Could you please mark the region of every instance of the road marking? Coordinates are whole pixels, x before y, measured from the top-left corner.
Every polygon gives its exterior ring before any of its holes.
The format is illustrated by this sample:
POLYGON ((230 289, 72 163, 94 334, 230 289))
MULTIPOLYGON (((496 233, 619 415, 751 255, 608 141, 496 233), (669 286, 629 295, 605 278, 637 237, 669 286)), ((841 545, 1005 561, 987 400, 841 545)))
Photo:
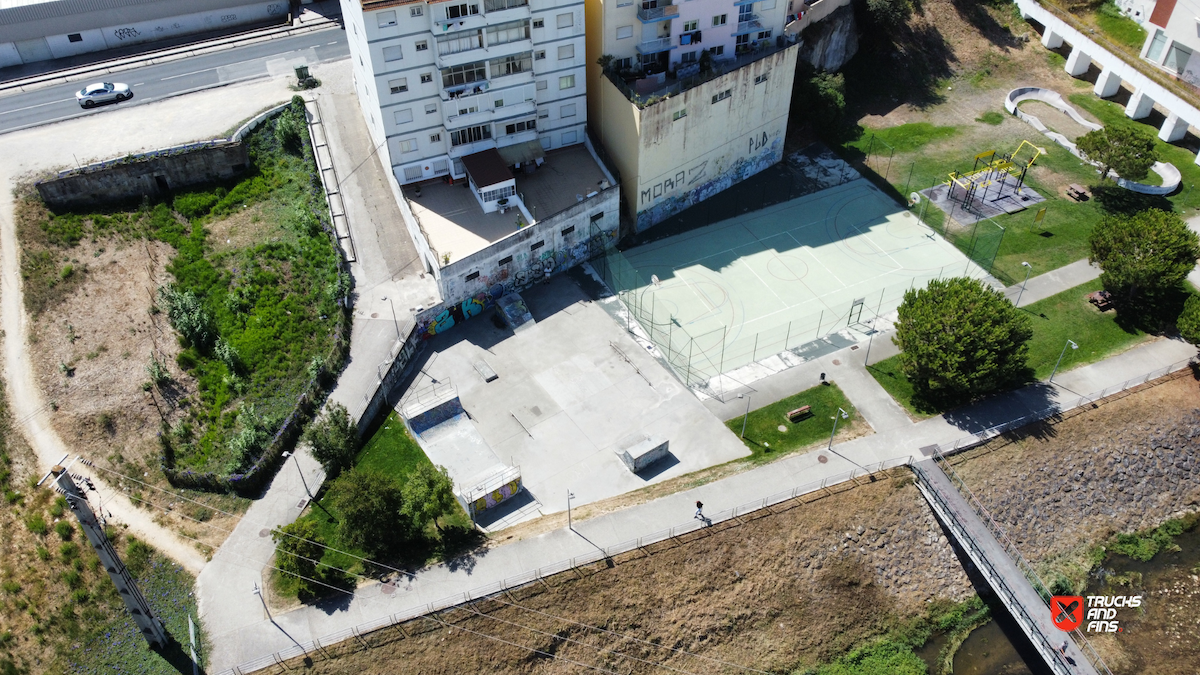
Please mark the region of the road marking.
POLYGON ((217 69, 214 67, 182 74, 161 78, 161 81, 165 81, 197 74, 215 70, 217 69))
POLYGON ((72 98, 67 99, 62 99, 40 104, 33 105, 6 111, 0 112, 0 115, 4 115, 44 106, 76 100, 72 98))
POLYGON ((137 83, 131 86, 138 87, 136 86, 141 86, 145 84, 144 82, 140 83, 137 83))
POLYGON ((325 44, 328 46, 335 45, 339 43, 336 41, 332 41, 334 42, 329 42, 325 44))

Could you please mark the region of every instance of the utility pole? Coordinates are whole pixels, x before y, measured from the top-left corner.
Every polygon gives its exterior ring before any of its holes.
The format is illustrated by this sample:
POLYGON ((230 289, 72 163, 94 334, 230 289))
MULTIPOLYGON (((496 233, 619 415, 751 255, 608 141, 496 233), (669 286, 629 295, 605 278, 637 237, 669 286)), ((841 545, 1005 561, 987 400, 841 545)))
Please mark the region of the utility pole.
MULTIPOLYGON (((65 496, 72 511, 79 521, 81 527, 116 587, 144 638, 152 649, 161 650, 168 648, 170 640, 160 619, 154 614, 134 580, 114 549, 89 506, 85 496, 61 462, 67 460, 65 455, 38 484, 40 486, 53 476, 54 489, 65 496)), ((86 485, 91 480, 83 479, 86 485)))

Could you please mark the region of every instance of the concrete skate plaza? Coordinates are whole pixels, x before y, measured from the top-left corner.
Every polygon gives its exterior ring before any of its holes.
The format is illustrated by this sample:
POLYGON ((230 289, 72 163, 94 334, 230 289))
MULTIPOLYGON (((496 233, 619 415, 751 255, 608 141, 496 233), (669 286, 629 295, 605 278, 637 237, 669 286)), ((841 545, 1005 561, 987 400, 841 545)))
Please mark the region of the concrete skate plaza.
POLYGON ((712 377, 836 331, 856 328, 861 336, 877 312, 884 315, 898 308, 905 291, 939 276, 983 277, 986 273, 951 244, 864 179, 626 251, 622 286, 624 300, 637 306, 634 313, 644 321, 653 316, 655 342, 662 346, 661 334, 669 334, 669 344, 706 377, 712 377))
MULTIPOLYGON (((594 302, 577 284, 578 272, 555 277, 550 284, 534 286, 521 293, 537 324, 518 333, 496 327, 491 320, 494 308, 429 340, 415 364, 416 375, 404 384, 402 396, 428 387, 434 379, 454 386, 471 423, 502 464, 519 466, 524 486, 536 503, 516 498, 488 511, 480 523, 494 530, 537 515, 565 510, 567 490, 574 492, 574 507, 749 455, 747 448, 704 408, 700 401, 600 306, 603 301, 615 307, 615 298, 594 302), (635 475, 630 472, 614 452, 619 443, 638 433, 669 440, 671 456, 635 475), (483 360, 500 377, 487 383, 473 364, 483 360)), ((421 443, 433 463, 446 465, 456 482, 466 480, 495 464, 487 452, 452 451, 443 443, 421 443)))

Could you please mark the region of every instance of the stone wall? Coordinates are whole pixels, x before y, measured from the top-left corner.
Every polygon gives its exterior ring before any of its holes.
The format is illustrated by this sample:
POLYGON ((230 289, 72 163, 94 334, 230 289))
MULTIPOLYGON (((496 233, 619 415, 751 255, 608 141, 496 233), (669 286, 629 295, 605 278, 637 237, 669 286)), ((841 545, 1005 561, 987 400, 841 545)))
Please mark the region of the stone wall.
POLYGON ((52 209, 87 208, 98 204, 136 200, 146 196, 156 199, 163 198, 171 191, 194 185, 229 179, 245 171, 248 164, 247 150, 240 141, 213 141, 205 143, 163 150, 100 163, 61 173, 56 177, 37 182, 36 187, 44 202, 52 209))
MULTIPOLYGON (((837 71, 856 54, 858 47, 857 27, 852 6, 845 4, 835 9, 821 20, 817 20, 801 32, 800 49, 798 60, 807 62, 817 70, 830 71, 837 71)), ((813 7, 820 7, 833 0, 823 0, 813 7)))

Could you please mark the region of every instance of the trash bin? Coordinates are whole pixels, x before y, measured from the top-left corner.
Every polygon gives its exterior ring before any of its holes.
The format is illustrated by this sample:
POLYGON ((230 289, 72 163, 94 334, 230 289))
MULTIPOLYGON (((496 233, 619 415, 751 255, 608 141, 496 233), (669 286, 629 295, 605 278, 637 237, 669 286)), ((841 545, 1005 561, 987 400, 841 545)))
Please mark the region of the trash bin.
POLYGON ((309 70, 307 65, 299 65, 294 68, 297 79, 302 82, 310 77, 309 70))

